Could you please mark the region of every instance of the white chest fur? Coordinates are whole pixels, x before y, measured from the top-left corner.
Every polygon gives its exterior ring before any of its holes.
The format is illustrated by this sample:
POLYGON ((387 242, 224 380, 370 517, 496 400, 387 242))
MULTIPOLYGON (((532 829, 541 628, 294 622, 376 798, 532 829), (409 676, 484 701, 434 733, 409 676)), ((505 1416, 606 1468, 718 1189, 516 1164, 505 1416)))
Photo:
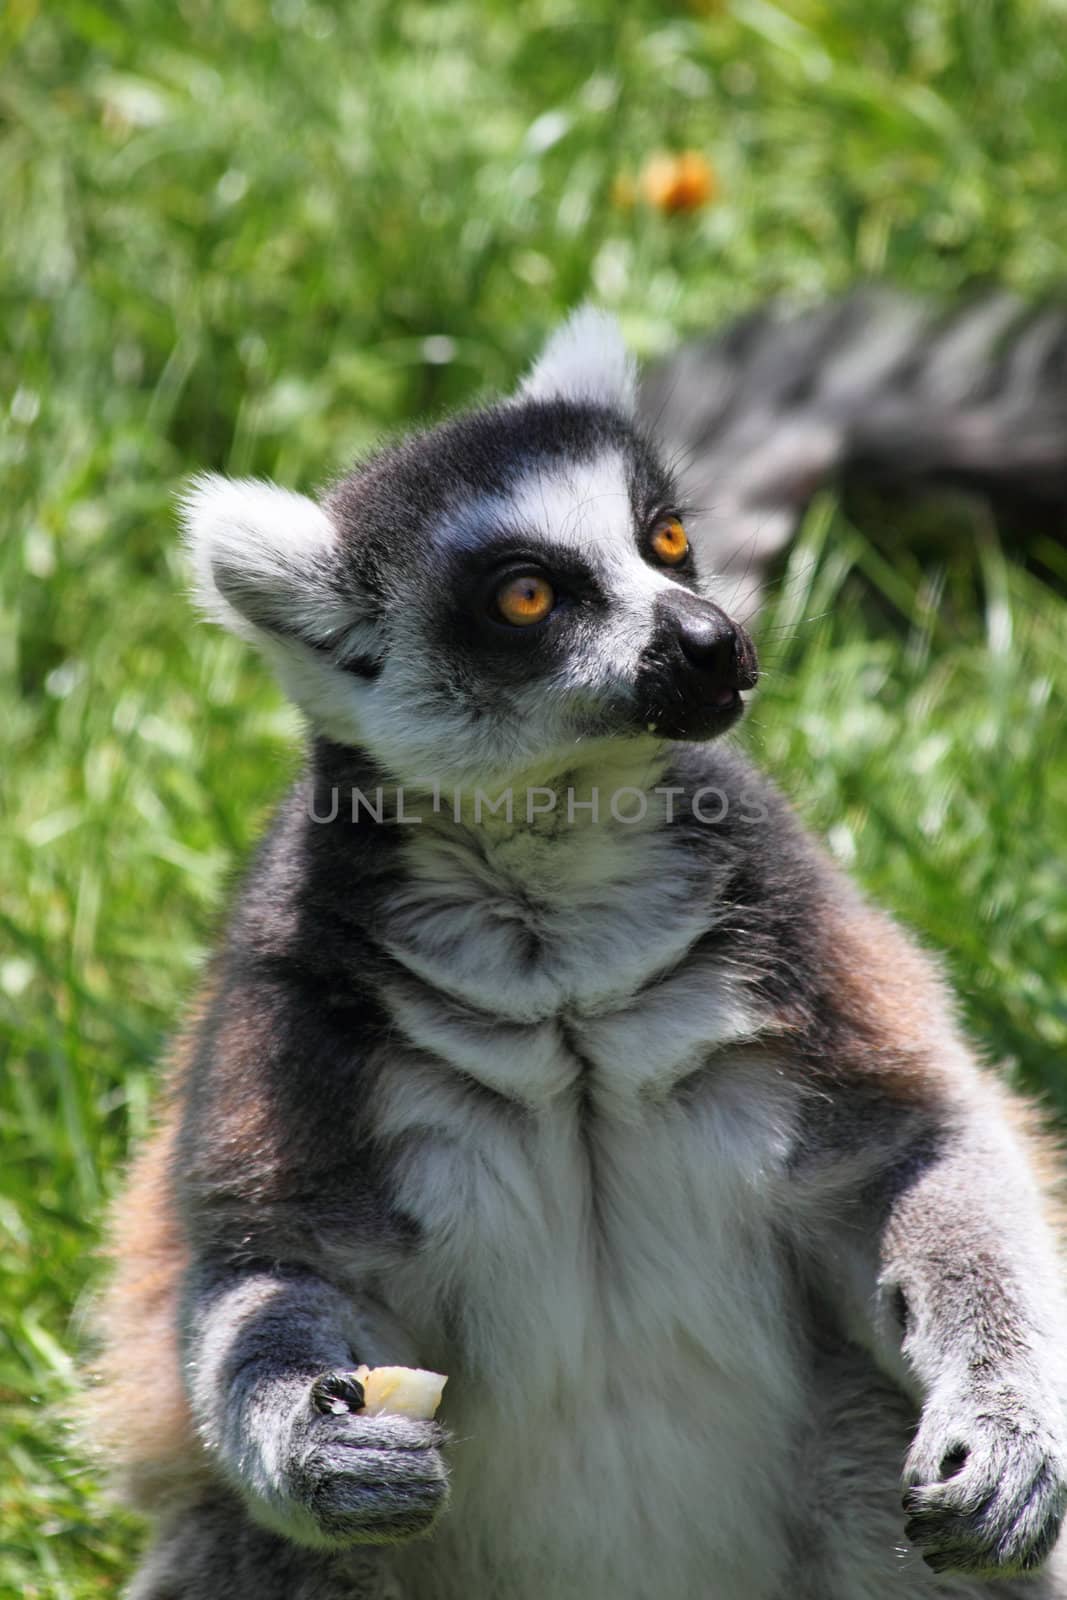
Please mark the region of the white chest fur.
POLYGON ((642 824, 571 827, 555 816, 540 828, 508 830, 495 837, 488 827, 467 832, 430 823, 414 830, 408 846, 409 877, 389 902, 383 937, 400 962, 438 993, 460 999, 495 1020, 536 1021, 566 1012, 590 1013, 619 1005, 660 972, 670 970, 716 919, 713 867, 697 864, 651 811, 642 824))
MULTIPOLYGON (((488 869, 440 871, 419 916, 414 893, 395 906, 390 940, 405 970, 387 998, 398 1030, 375 1095, 378 1129, 398 1141, 398 1199, 423 1227, 426 1246, 389 1284, 393 1308, 412 1328, 422 1360, 451 1373, 446 1420, 456 1433, 454 1509, 432 1544, 401 1557, 420 1597, 502 1592, 521 1600, 537 1596, 749 1600, 774 1594, 782 1571, 790 1439, 799 1405, 788 1281, 774 1226, 794 1107, 759 1039, 762 1019, 739 987, 692 947, 715 918, 714 903, 676 875, 662 839, 644 838, 610 882, 571 884, 531 908, 488 869), (476 1531, 489 1517, 515 1556, 509 1572, 485 1569, 476 1531)), ((420 847, 441 868, 435 844, 420 847)))

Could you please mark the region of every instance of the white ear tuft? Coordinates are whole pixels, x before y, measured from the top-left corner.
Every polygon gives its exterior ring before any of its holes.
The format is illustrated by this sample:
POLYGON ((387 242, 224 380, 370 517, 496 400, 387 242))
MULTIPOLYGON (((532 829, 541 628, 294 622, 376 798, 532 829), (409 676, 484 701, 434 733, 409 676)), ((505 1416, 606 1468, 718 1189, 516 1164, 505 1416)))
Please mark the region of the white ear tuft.
POLYGON ((185 539, 193 563, 196 599, 207 615, 241 636, 256 641, 264 631, 298 636, 310 643, 328 642, 352 615, 343 603, 333 579, 337 537, 332 523, 316 503, 304 496, 258 480, 230 480, 214 474, 195 478, 181 498, 180 507, 185 539))
POLYGON ((632 414, 636 404, 636 368, 615 318, 590 306, 584 306, 574 313, 549 339, 530 373, 520 387, 520 398, 538 400, 557 399, 591 403, 632 414))

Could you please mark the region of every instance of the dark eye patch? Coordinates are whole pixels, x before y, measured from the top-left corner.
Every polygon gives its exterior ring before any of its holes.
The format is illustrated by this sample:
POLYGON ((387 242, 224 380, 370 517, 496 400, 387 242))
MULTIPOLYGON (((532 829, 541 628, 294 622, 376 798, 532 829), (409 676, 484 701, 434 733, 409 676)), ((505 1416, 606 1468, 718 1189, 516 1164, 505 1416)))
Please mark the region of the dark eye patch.
POLYGON ((502 529, 498 535, 489 535, 475 550, 462 552, 453 563, 449 584, 458 606, 477 612, 485 610, 487 599, 501 580, 510 572, 539 573, 550 583, 561 601, 568 603, 604 600, 591 568, 571 549, 502 529))
POLYGON ((385 664, 383 658, 376 658, 364 655, 357 655, 346 659, 339 660, 334 663, 339 669, 368 682, 376 681, 381 675, 385 664))

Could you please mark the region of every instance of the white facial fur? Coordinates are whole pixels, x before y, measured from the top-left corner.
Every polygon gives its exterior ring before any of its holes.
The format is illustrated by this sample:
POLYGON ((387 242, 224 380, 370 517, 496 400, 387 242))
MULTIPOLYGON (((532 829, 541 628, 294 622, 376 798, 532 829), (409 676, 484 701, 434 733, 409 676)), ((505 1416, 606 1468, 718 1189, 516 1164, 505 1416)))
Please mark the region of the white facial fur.
MULTIPOLYGON (((624 696, 652 627, 654 601, 671 581, 648 565, 637 550, 624 459, 611 449, 591 461, 562 459, 532 467, 509 494, 464 504, 436 533, 437 542, 472 543, 496 526, 520 528, 535 546, 577 550, 611 602, 603 625, 549 677, 541 675, 508 695, 494 695, 494 714, 442 684, 440 665, 428 657, 426 618, 419 605, 392 604, 381 624, 363 615, 359 595, 346 589, 339 575, 338 533, 325 512, 310 499, 265 483, 208 477, 196 481, 182 502, 199 603, 210 617, 257 644, 315 728, 341 742, 362 744, 402 783, 431 780, 452 784, 505 782, 532 768, 558 770, 581 753, 575 748, 602 729, 596 717, 606 698, 624 696), (368 682, 336 664, 348 652, 384 660, 381 676, 368 682)), ((521 399, 588 401, 627 411, 634 405, 634 366, 611 318, 585 307, 555 334, 518 393, 521 399)))
POLYGON ((382 679, 362 694, 362 729, 368 744, 392 772, 409 780, 430 775, 455 783, 504 781, 533 768, 550 772, 577 760, 595 725, 595 710, 611 697, 624 695, 651 634, 655 598, 672 587, 670 579, 647 564, 637 550, 623 460, 612 452, 590 462, 575 462, 534 469, 507 498, 481 501, 465 508, 462 517, 440 531, 440 539, 460 544, 477 541, 480 531, 498 524, 523 529, 537 548, 579 551, 609 599, 610 611, 580 651, 569 653, 551 677, 539 676, 499 699, 495 717, 474 719, 465 702, 443 707, 426 667, 424 634, 418 613, 399 614, 390 623, 390 647, 382 679))

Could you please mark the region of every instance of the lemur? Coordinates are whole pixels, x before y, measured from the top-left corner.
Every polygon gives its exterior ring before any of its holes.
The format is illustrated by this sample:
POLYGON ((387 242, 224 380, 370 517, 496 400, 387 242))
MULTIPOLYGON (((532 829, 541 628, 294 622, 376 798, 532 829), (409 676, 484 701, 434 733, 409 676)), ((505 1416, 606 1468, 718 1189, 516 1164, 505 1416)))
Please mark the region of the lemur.
POLYGON ((115 1277, 105 1304, 95 1430, 159 1525, 130 1600, 912 1600, 921 1595, 1067 1597, 1067 1545, 1053 1549, 1067 1497, 1063 1297, 1054 1212, 1055 1168, 1028 1109, 975 1061, 935 963, 849 883, 767 780, 726 740, 758 675, 754 647, 692 529, 701 524, 651 427, 668 409, 662 390, 639 410, 633 365, 610 318, 586 309, 562 326, 514 395, 384 447, 316 501, 265 483, 200 479, 183 513, 203 609, 261 650, 310 724, 306 763, 250 865, 171 1073, 157 1131, 138 1160, 115 1224, 115 1277), (336 1407, 359 1363, 422 1365, 449 1377, 439 1423, 336 1407))

